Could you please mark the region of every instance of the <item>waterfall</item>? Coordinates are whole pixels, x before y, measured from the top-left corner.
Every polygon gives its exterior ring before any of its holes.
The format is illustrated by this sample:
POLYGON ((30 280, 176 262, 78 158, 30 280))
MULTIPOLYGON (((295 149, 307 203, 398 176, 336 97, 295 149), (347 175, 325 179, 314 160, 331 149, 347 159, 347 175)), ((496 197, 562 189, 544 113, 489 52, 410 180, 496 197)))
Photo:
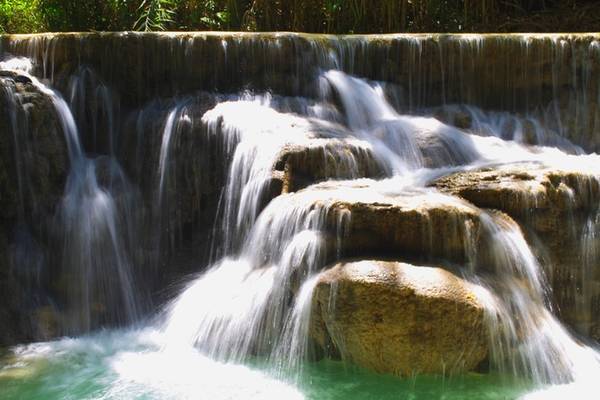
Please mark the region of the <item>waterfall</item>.
MULTIPOLYGON (((58 315, 59 335, 79 336, 48 343, 17 346, 7 372, 47 356, 65 363, 81 356, 86 376, 101 388, 93 397, 204 398, 255 397, 303 398, 326 364, 361 365, 346 339, 358 340, 364 332, 341 332, 348 326, 331 324, 344 310, 342 292, 363 300, 373 282, 392 292, 396 283, 418 278, 421 264, 427 279, 442 276, 473 291, 467 302, 480 306, 484 354, 475 367, 482 376, 497 376, 514 391, 504 397, 531 399, 567 395, 591 389, 600 373, 600 353, 597 347, 598 273, 598 200, 600 196, 600 157, 597 153, 598 43, 596 36, 443 36, 322 37, 288 34, 188 34, 120 34, 101 39, 89 33, 74 41, 70 35, 2 38, 3 48, 30 58, 13 57, 0 62, 1 100, 6 104, 14 177, 14 216, 0 218, 10 224, 11 263, 18 265, 23 291, 32 295, 31 311, 47 305, 58 315), (41 206, 33 176, 39 163, 31 116, 44 100, 49 104, 68 160, 62 193, 52 206, 41 206), (357 290, 341 276, 326 275, 341 264, 372 261, 411 264, 410 274, 365 268, 357 290), (136 75, 99 61, 81 46, 94 40, 111 42, 117 55, 132 50, 136 75), (77 66, 66 65, 63 52, 81 55, 77 66), (326 311, 318 309, 325 277, 327 281, 326 311), (522 57, 523 67, 507 65, 508 55, 522 57), (375 273, 389 274, 384 281, 370 280, 375 273), (164 60, 147 53, 148 42, 164 60), (190 64, 213 56, 214 63, 190 64), (228 373, 240 380, 229 386, 228 373), (41 98, 28 104, 31 92, 41 98)), ((459 361, 440 361, 441 395, 459 379, 476 380, 459 361)), ((393 319, 376 313, 360 329, 378 329, 393 319)), ((413 311, 436 330, 434 310, 427 307, 413 311)), ((420 370, 415 367, 412 378, 396 366, 397 382, 418 382, 420 370)), ((403 287, 402 297, 438 295, 438 287, 427 294, 403 287)), ((385 342, 406 340, 400 336, 384 338, 377 351, 386 352, 385 342)), ((0 388, 5 371, 0 365, 0 388)))
POLYGON ((138 307, 128 246, 133 245, 132 230, 129 225, 135 222, 131 209, 131 188, 117 161, 113 158, 87 158, 82 147, 76 122, 69 105, 60 94, 28 73, 30 67, 20 68, 22 63, 10 60, 3 63, 3 67, 13 68, 17 65, 17 71, 24 73, 33 85, 50 99, 67 144, 70 166, 63 197, 57 210, 54 230, 63 252, 56 259, 58 270, 70 278, 66 285, 64 302, 65 312, 64 330, 69 333, 86 332, 112 319, 122 323, 130 323, 138 317, 138 307))
POLYGON ((549 297, 549 290, 544 273, 516 224, 499 216, 484 215, 484 226, 488 233, 491 247, 484 263, 493 270, 493 279, 489 284, 497 295, 487 303, 492 353, 492 359, 502 368, 507 369, 516 376, 530 375, 538 384, 561 384, 583 380, 590 383, 600 370, 600 354, 580 343, 565 329, 552 313, 549 297))
POLYGON ((239 257, 223 259, 195 281, 167 308, 165 331, 170 343, 196 345, 212 357, 232 361, 242 361, 253 354, 268 351, 281 363, 287 358, 291 364, 296 363, 304 356, 297 348, 290 349, 297 353, 295 359, 290 359, 289 346, 285 339, 291 335, 299 345, 307 333, 297 331, 303 326, 306 330, 306 324, 303 307, 307 304, 307 289, 293 287, 313 275, 327 256, 322 234, 319 230, 323 226, 326 208, 313 208, 310 202, 300 202, 296 207, 289 207, 288 196, 284 195, 273 200, 259 216, 243 245, 239 257), (298 308, 288 309, 287 305, 291 300, 296 289, 305 294, 303 301, 298 299, 298 308), (190 320, 189 313, 198 311, 199 305, 203 305, 196 318, 190 320))
MULTIPOLYGON (((287 125, 302 126, 303 121, 291 116, 291 123, 278 122, 284 115, 269 110, 264 121, 247 117, 260 115, 262 106, 254 103, 225 102, 204 115, 211 135, 224 134, 231 161, 225 192, 225 230, 233 228, 226 236, 241 238, 242 244, 238 255, 234 252, 216 264, 194 282, 168 308, 165 330, 173 343, 195 344, 213 358, 240 362, 252 355, 268 352, 276 362, 297 366, 308 350, 302 338, 307 336, 306 314, 310 309, 306 302, 316 281, 315 274, 327 261, 341 256, 340 250, 327 252, 324 239, 327 216, 333 203, 329 203, 330 193, 338 191, 344 198, 353 199, 352 189, 333 182, 331 187, 310 187, 295 194, 277 196, 262 211, 255 202, 248 206, 247 197, 255 201, 264 195, 278 151, 292 139, 285 134, 287 125), (287 306, 294 291, 298 291, 294 305, 287 306), (279 134, 276 140, 271 139, 271 131, 279 134), (293 289, 299 278, 301 288, 293 289), (242 120, 235 123, 230 114, 242 120)), ((480 267, 494 272, 490 286, 493 296, 486 300, 493 361, 500 370, 507 370, 515 376, 530 375, 537 384, 560 384, 577 380, 585 368, 597 368, 597 355, 593 350, 577 343, 554 316, 548 302, 548 288, 542 269, 515 224, 483 215, 482 220, 486 238, 487 262, 473 260, 478 275, 480 267)), ((560 154, 567 159, 572 156, 549 149, 530 149, 497 138, 498 134, 481 136, 462 132, 424 117, 400 117, 376 90, 367 83, 334 71, 325 73, 342 100, 344 113, 348 116, 347 129, 341 133, 370 143, 375 158, 383 165, 407 165, 411 168, 389 169, 391 174, 409 174, 423 167, 418 161, 428 148, 415 143, 426 135, 430 144, 441 137, 450 157, 430 157, 432 166, 444 169, 469 168, 471 163, 486 164, 511 161, 548 162, 550 157, 560 154), (386 141, 386 137, 395 138, 405 135, 413 144, 409 145, 386 141), (382 134, 379 128, 382 124, 389 130, 382 134)), ((413 178, 411 190, 400 186, 394 191, 406 196, 417 189, 413 178)), ((382 182, 379 191, 390 192, 382 182)), ((336 244, 344 240, 339 234, 336 244)))

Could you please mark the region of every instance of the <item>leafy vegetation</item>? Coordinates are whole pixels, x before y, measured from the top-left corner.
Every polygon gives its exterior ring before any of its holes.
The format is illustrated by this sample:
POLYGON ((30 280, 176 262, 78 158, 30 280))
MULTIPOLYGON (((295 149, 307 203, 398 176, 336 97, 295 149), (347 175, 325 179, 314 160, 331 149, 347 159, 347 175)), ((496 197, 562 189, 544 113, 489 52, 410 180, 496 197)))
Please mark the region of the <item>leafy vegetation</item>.
POLYGON ((592 0, 0 0, 0 32, 77 31, 100 30, 237 30, 270 31, 282 30, 333 33, 433 32, 532 31, 597 31, 600 21, 600 7, 592 0))
POLYGON ((45 29, 45 22, 40 12, 40 5, 38 0, 0 0, 0 33, 7 32, 35 32, 45 29))
POLYGON ((165 30, 168 25, 173 22, 172 17, 175 13, 173 0, 143 0, 139 7, 140 16, 134 25, 134 29, 144 31, 165 30))

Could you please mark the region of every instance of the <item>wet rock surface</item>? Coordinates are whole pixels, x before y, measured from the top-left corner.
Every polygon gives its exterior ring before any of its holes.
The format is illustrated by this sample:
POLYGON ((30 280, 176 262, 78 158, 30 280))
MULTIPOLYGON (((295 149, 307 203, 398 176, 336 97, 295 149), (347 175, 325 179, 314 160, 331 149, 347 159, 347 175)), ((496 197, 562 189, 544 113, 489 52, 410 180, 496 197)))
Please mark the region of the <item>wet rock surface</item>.
POLYGON ((39 268, 47 259, 48 247, 39 244, 50 235, 53 215, 64 190, 69 164, 66 143, 50 98, 32 84, 31 79, 16 72, 2 71, 0 75, 0 291, 4 300, 0 303, 0 324, 3 328, 0 334, 0 343, 14 343, 35 338, 48 338, 54 335, 44 327, 45 323, 38 312, 42 308, 47 306, 46 300, 40 294, 40 287, 47 277, 39 268))
POLYGON ((215 96, 199 92, 195 98, 179 98, 148 103, 131 113, 125 122, 117 156, 127 175, 138 191, 139 217, 144 226, 142 236, 143 249, 138 263, 155 266, 162 281, 170 272, 179 275, 191 272, 189 264, 178 261, 183 253, 203 262, 210 244, 207 236, 212 228, 227 171, 227 160, 218 140, 207 135, 206 128, 201 122, 202 115, 216 104, 215 96), (173 123, 169 141, 163 143, 164 137, 168 135, 167 118, 173 113, 173 123), (164 157, 164 165, 160 168, 161 153, 164 157), (160 188, 161 173, 163 184, 160 188))
POLYGON ((444 192, 460 196, 479 207, 499 209, 516 218, 529 218, 537 231, 544 232, 554 231, 561 222, 557 215, 567 213, 592 212, 600 197, 600 183, 594 174, 565 169, 561 170, 533 164, 525 164, 495 168, 487 168, 466 172, 460 172, 446 176, 434 182, 432 185, 444 192))
POLYGON ((290 201, 302 201, 317 207, 327 207, 325 225, 334 237, 340 237, 341 254, 351 255, 378 254, 401 257, 414 257, 418 259, 443 259, 456 263, 466 263, 470 246, 478 240, 480 210, 459 199, 430 191, 407 191, 400 189, 394 193, 393 187, 400 187, 401 183, 391 180, 378 182, 366 179, 362 180, 339 182, 329 182, 315 185, 294 194, 290 201))
POLYGON ((596 333, 600 322, 600 276, 598 268, 600 261, 597 250, 600 245, 598 241, 597 215, 600 198, 600 182, 594 174, 563 169, 549 168, 538 165, 516 165, 499 168, 489 168, 449 175, 434 182, 433 186, 444 192, 459 196, 479 207, 500 210, 511 216, 523 226, 529 241, 535 245, 551 285, 554 299, 560 316, 580 333, 598 338, 596 333))
POLYGON ((450 374, 473 370, 486 356, 487 350, 483 307, 479 304, 470 284, 444 269, 411 265, 397 262, 373 260, 346 261, 335 265, 321 274, 313 296, 311 336, 319 345, 335 351, 345 360, 378 372, 406 376, 414 374, 450 374))
POLYGON ((0 84, 2 90, 0 118, 2 136, 1 140, 3 168, 2 181, 6 189, 2 191, 2 209, 4 218, 16 218, 18 213, 17 207, 21 207, 24 215, 33 214, 33 218, 50 213, 62 194, 69 164, 65 139, 50 98, 33 85, 28 77, 13 72, 1 71, 0 84), (19 190, 22 194, 20 200, 19 190))
POLYGON ((332 178, 338 179, 363 178, 379 177, 385 175, 384 169, 375 159, 370 149, 365 143, 340 140, 336 139, 314 139, 306 145, 288 145, 281 152, 275 166, 275 170, 283 172, 282 193, 297 191, 311 184, 332 178))

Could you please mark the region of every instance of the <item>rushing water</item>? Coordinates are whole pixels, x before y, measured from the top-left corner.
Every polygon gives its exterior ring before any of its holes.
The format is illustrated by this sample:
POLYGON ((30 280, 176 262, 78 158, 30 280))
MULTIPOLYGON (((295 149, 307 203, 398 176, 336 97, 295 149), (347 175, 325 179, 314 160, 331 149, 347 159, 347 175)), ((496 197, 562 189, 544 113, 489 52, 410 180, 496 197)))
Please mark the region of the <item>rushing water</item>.
POLYGON ((345 367, 338 362, 323 361, 310 365, 294 384, 283 382, 272 376, 262 362, 252 362, 247 366, 220 363, 208 358, 191 347, 172 352, 160 350, 165 340, 159 333, 150 330, 104 332, 97 335, 17 347, 9 358, 3 360, 4 366, 0 371, 3 399, 130 399, 134 398, 153 399, 288 399, 293 400, 362 399, 366 398, 393 399, 404 393, 417 400, 440 398, 456 400, 469 399, 499 399, 513 398, 527 389, 525 385, 505 382, 499 376, 475 374, 452 378, 430 377, 417 377, 405 380, 345 367))
MULTIPOLYGON (((54 108, 64 135, 68 150, 70 169, 66 182, 64 195, 56 214, 57 242, 63 248, 59 259, 60 267, 70 278, 65 287, 64 333, 74 333, 86 332, 111 320, 121 323, 133 322, 139 316, 128 246, 133 244, 130 225, 134 223, 131 208, 131 188, 117 161, 111 156, 93 158, 86 156, 82 147, 77 124, 70 107, 60 93, 45 85, 33 76, 28 76, 32 84, 42 93, 48 96, 54 108)), ((4 66, 27 74, 30 68, 23 62, 8 61, 4 66)), ((78 86, 75 79, 74 89, 78 86)))
MULTIPOLYGON (((22 58, 2 61, 0 68, 21 73, 50 100, 64 134, 71 166, 64 192, 54 217, 55 241, 60 245, 54 272, 67 278, 56 308, 61 312, 60 332, 74 337, 9 348, 0 360, 0 392, 2 398, 111 399, 239 399, 357 399, 370 398, 453 399, 562 398, 569 395, 586 396, 600 374, 600 353, 562 325, 553 307, 550 280, 537 251, 515 221, 497 211, 483 210, 428 186, 433 180, 454 172, 520 165, 523 169, 556 168, 600 177, 600 157, 568 141, 560 120, 549 123, 539 116, 485 111, 470 105, 445 105, 440 111, 422 107, 417 115, 406 115, 393 106, 385 82, 373 82, 342 72, 340 55, 328 54, 312 85, 317 88, 315 97, 289 97, 251 92, 229 95, 203 93, 150 104, 134 113, 137 154, 119 155, 120 108, 117 96, 91 69, 81 67, 68 83, 69 103, 51 85, 31 76, 32 63, 22 58), (417 376, 400 378, 378 375, 326 358, 317 361, 309 337, 312 297, 321 272, 327 264, 343 258, 353 214, 344 204, 397 205, 434 204, 465 207, 478 216, 481 232, 477 239, 466 218, 455 217, 453 232, 465 239, 465 265, 458 266, 463 276, 478 287, 477 295, 484 308, 489 340, 489 372, 445 377, 417 376), (173 231, 200 229, 173 225, 172 214, 180 211, 174 194, 187 188, 179 186, 176 156, 186 136, 198 136, 205 149, 192 157, 207 159, 200 169, 222 171, 223 188, 214 211, 212 235, 212 262, 196 266, 197 272, 164 307, 140 323, 143 308, 150 307, 142 288, 144 274, 159 274, 166 248, 175 248, 173 231), (291 149, 317 155, 302 161, 308 169, 312 163, 324 166, 319 175, 292 182, 287 169, 277 169, 283 153, 291 149), (132 156, 138 164, 146 151, 154 152, 151 172, 136 164, 131 182, 123 166, 132 156), (136 186, 149 181, 150 211, 143 211, 136 186), (209 99, 205 108, 198 112, 199 99, 209 99), (156 149, 139 149, 153 139, 156 149), (462 117, 470 121, 467 127, 455 122, 462 117), (113 328, 137 323, 138 329, 113 328), (210 152, 218 153, 218 162, 211 159, 210 152), (143 249, 152 256, 139 256, 143 249)), ((587 217, 581 236, 582 285, 574 301, 580 313, 590 320, 595 289, 588 279, 597 263, 598 214, 594 208, 587 217)), ((10 122, 15 145, 19 197, 24 197, 25 176, 19 156, 27 142, 17 138, 25 130, 14 117, 10 122)), ((430 241, 445 241, 429 225, 421 228, 430 241)), ((20 104, 18 96, 6 90, 13 116, 20 104)), ((438 258, 453 257, 442 248, 438 258)), ((537 201, 535 192, 524 203, 537 201)), ((337 342, 342 359, 346 350, 337 342)))

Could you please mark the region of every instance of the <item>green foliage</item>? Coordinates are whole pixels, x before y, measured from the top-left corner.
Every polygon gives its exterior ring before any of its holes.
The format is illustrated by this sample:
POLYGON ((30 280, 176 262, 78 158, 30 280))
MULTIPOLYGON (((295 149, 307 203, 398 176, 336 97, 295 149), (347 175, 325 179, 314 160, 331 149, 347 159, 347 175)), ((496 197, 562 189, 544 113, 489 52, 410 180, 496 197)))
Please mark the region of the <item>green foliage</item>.
POLYGON ((565 31, 596 30, 600 23, 600 8, 591 0, 0 0, 0 32, 75 31, 104 30, 203 30, 299 31, 333 33, 435 32, 536 31, 565 31))
POLYGON ((39 9, 39 2, 36 0, 0 0, 0 32, 20 33, 37 32, 44 29, 45 23, 39 9))
POLYGON ((226 8, 222 10, 219 7, 216 1, 212 0, 204 1, 204 14, 197 19, 209 29, 214 30, 218 30, 228 26, 229 19, 229 12, 226 8))
POLYGON ((213 30, 240 29, 239 16, 239 11, 244 5, 238 0, 216 0, 194 1, 179 0, 177 6, 176 11, 179 29, 188 30, 213 30))
POLYGON ((167 26, 173 22, 172 18, 175 13, 174 10, 175 4, 173 0, 143 0, 138 9, 140 15, 133 27, 135 30, 148 31, 165 30, 167 26))
POLYGON ((119 30, 130 29, 135 20, 136 11, 140 2, 129 0, 37 0, 40 4, 39 11, 46 23, 45 29, 51 31, 74 31, 103 30, 119 30))

